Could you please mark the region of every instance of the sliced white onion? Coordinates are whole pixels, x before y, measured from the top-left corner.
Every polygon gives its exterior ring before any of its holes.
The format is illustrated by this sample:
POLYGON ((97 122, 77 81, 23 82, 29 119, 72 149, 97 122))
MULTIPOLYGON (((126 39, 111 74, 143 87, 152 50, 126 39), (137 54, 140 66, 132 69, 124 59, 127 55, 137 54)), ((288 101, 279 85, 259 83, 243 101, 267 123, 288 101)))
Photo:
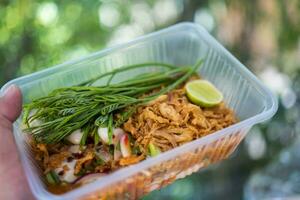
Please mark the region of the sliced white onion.
POLYGON ((129 157, 131 154, 131 148, 129 140, 128 135, 125 134, 121 136, 120 142, 120 146, 121 152, 123 157, 129 157))
POLYGON ((76 160, 75 159, 70 162, 64 161, 62 162, 61 167, 55 169, 55 171, 58 175, 59 179, 62 181, 67 181, 65 182, 71 183, 75 181, 78 177, 74 175, 74 170, 76 162, 76 160), (63 170, 63 166, 65 165, 70 169, 66 171, 63 170), (64 171, 63 175, 59 175, 59 173, 62 171, 64 171))
POLYGON ((66 139, 70 142, 74 144, 80 144, 81 139, 83 135, 83 132, 79 129, 77 130, 76 130, 67 137, 66 139))
POLYGON ((123 129, 119 128, 115 128, 113 131, 114 138, 113 139, 113 144, 116 145, 117 145, 120 140, 123 134, 124 136, 125 132, 123 129))
MULTIPOLYGON (((98 134, 102 141, 106 144, 110 143, 109 142, 108 129, 107 127, 102 128, 104 127, 99 127, 98 130, 98 134)), ((116 144, 118 143, 122 135, 125 134, 124 130, 120 128, 116 128, 114 129, 113 130, 113 143, 116 144)))
POLYGON ((104 143, 108 144, 109 142, 108 132, 108 128, 107 127, 101 128, 103 127, 99 127, 98 130, 98 134, 100 138, 104 143))
POLYGON ((70 153, 81 153, 84 148, 85 150, 85 146, 82 146, 82 147, 79 145, 71 145, 68 150, 70 153))
POLYGON ((100 158, 106 163, 112 160, 112 155, 108 152, 108 148, 106 148, 102 146, 97 149, 96 150, 96 155, 100 158))
POLYGON ((114 159, 115 161, 120 159, 122 156, 122 155, 121 151, 116 148, 114 150, 114 159))

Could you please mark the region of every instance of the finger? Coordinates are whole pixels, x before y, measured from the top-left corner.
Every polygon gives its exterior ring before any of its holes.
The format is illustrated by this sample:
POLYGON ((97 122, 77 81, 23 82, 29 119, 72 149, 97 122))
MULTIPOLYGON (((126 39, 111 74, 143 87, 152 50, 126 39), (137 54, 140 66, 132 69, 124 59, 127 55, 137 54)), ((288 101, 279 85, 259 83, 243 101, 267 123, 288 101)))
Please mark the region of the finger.
POLYGON ((20 90, 17 86, 13 85, 12 85, 5 91, 4 96, 0 98, 0 117, 2 117, 10 121, 10 122, 14 122, 20 114, 22 109, 22 95, 20 90))
POLYGON ((32 195, 26 181, 23 170, 21 166, 20 160, 15 142, 12 131, 12 122, 16 120, 19 115, 21 111, 22 103, 22 95, 20 89, 16 86, 13 85, 5 91, 4 96, 0 97, 0 161, 1 159, 0 168, 0 199, 33 199, 32 195))

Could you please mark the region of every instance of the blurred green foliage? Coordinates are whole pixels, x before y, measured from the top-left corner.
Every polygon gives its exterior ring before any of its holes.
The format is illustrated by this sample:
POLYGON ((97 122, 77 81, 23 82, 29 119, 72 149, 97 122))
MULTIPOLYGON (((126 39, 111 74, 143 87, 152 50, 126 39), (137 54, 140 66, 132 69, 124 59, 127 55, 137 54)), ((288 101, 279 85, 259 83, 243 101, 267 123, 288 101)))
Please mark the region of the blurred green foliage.
POLYGON ((299 108, 300 82, 300 1, 296 0, 256 0, 252 1, 242 0, 152 0, 91 0, 87 1, 71 0, 60 1, 56 0, 1 0, 0 5, 0 86, 13 78, 40 70, 71 59, 77 58, 107 47, 159 29, 181 21, 194 21, 204 26, 241 61, 260 77, 278 95, 280 102, 279 112, 272 120, 252 130, 238 150, 230 159, 185 179, 179 180, 170 186, 160 191, 156 191, 145 197, 145 199, 241 199, 243 195, 243 187, 252 171, 262 168, 278 155, 281 150, 292 144, 300 130, 300 112, 299 108), (259 151, 253 151, 253 141, 259 141, 256 147, 259 151))

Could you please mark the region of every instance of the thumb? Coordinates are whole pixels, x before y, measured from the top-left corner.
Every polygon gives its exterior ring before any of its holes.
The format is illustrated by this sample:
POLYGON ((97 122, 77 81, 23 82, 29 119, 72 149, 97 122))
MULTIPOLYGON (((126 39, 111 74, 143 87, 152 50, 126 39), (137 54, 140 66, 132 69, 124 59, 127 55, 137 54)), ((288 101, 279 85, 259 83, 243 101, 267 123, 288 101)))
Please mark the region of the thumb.
POLYGON ((8 121, 13 122, 17 119, 21 112, 22 108, 22 95, 20 90, 17 86, 13 85, 6 90, 3 97, 0 97, 0 117, 2 117, 5 119, 10 120, 8 121))
POLYGON ((27 184, 22 167, 20 161, 12 131, 12 122, 16 120, 19 115, 21 111, 22 103, 22 97, 20 89, 16 86, 13 85, 8 88, 4 94, 4 96, 0 97, 0 161, 1 159, 0 168, 0 199, 34 199, 27 184))

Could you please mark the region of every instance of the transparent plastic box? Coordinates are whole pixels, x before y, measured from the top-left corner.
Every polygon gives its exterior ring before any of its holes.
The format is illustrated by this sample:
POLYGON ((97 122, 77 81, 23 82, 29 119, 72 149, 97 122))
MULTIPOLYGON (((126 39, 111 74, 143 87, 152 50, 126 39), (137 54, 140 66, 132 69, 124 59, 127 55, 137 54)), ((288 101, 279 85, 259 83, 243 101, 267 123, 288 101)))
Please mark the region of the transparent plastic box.
MULTIPOLYGON (((204 63, 198 72, 203 78, 212 82, 224 95, 224 99, 228 106, 234 110, 241 122, 171 150, 128 167, 123 168, 96 181, 61 195, 55 195, 48 192, 40 177, 40 172, 33 159, 26 137, 22 131, 20 119, 14 123, 14 134, 24 170, 33 194, 39 199, 136 199, 152 191, 163 187, 198 170, 218 161, 226 158, 233 152, 252 126, 268 119, 274 115, 277 109, 277 100, 265 86, 244 66, 200 26, 190 23, 181 23, 159 31, 144 36, 130 42, 97 52, 86 57, 72 61, 10 81, 1 89, 1 93, 12 84, 18 85, 21 89, 24 96, 24 102, 28 102, 34 99, 45 95, 54 89, 64 86, 76 85, 107 71, 127 65, 148 62, 163 62, 179 65, 194 65, 201 58, 205 58, 204 63)), ((135 71, 134 73, 118 75, 119 80, 140 72, 135 71)))

